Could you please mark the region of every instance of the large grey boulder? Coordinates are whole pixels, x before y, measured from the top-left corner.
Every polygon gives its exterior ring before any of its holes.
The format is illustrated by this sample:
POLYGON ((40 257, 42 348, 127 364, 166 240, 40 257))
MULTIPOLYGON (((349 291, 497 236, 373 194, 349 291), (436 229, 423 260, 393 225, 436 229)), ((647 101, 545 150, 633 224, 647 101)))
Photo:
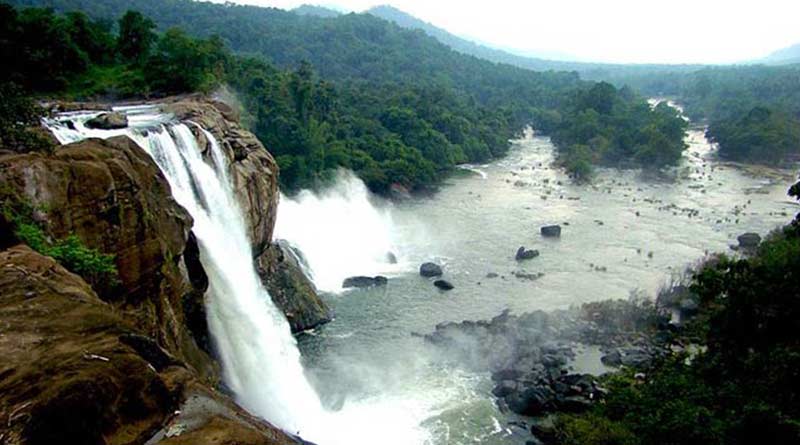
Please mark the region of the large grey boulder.
POLYGON ((745 233, 739 236, 737 239, 739 243, 739 247, 745 249, 751 249, 756 247, 760 244, 761 238, 759 234, 750 232, 749 233, 745 233))
POLYGON ((87 128, 94 129, 109 130, 126 128, 128 124, 127 116, 122 113, 116 112, 109 112, 107 113, 103 113, 93 118, 86 121, 85 125, 87 128))

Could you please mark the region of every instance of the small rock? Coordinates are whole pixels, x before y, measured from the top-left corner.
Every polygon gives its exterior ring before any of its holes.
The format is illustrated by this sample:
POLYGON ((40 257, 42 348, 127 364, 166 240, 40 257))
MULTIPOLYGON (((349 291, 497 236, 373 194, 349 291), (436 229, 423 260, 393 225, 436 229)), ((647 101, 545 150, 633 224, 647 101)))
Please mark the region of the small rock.
POLYGON ((446 291, 452 290, 454 287, 454 285, 448 281, 444 280, 438 280, 434 282, 434 286, 435 286, 440 289, 446 291))
POLYGON ((542 236, 547 237, 560 237, 561 233, 561 226, 557 225, 551 225, 547 226, 540 227, 540 232, 542 236))
POLYGON ((601 357, 601 362, 608 366, 617 367, 621 366, 622 362, 621 353, 617 350, 613 350, 613 351, 601 357))
POLYGON ((532 259, 538 257, 540 253, 538 250, 528 250, 522 245, 517 251, 515 257, 516 261, 527 260, 532 259))
POLYGON ((420 274, 421 276, 430 278, 431 277, 441 276, 443 273, 441 266, 431 262, 427 262, 420 266, 420 274))
POLYGON ((389 264, 397 264, 398 261, 396 255, 392 252, 387 252, 387 260, 389 264))
POLYGON ((356 276, 345 279, 342 285, 343 288, 365 288, 379 286, 383 286, 387 284, 389 280, 385 277, 381 276, 370 277, 366 276, 356 276))

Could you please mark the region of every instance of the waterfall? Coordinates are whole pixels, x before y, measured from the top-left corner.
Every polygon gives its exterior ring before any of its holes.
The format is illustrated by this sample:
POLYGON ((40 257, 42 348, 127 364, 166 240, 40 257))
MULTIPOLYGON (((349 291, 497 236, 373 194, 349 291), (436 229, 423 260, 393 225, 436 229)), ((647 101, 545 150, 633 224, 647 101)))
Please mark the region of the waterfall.
POLYGON ((62 144, 92 137, 128 136, 150 155, 168 180, 174 199, 190 213, 194 220, 193 231, 198 239, 202 263, 209 277, 209 286, 206 297, 206 309, 209 328, 222 363, 224 380, 234 393, 240 405, 292 434, 299 433, 308 438, 319 439, 311 430, 319 428, 323 414, 319 398, 305 376, 296 344, 285 317, 273 303, 254 268, 251 249, 242 213, 233 194, 226 159, 213 135, 201 129, 210 143, 210 160, 204 160, 195 138, 187 124, 171 122, 151 108, 142 108, 129 111, 130 128, 122 130, 89 130, 82 124, 96 114, 75 114, 61 116, 45 122, 62 144))
POLYGON ((312 280, 318 289, 329 292, 341 292, 343 280, 351 276, 387 274, 399 272, 404 269, 402 254, 399 250, 391 214, 386 203, 376 203, 363 182, 350 172, 340 171, 332 187, 317 193, 305 189, 294 197, 281 196, 274 238, 286 240, 301 251, 307 263, 312 280))

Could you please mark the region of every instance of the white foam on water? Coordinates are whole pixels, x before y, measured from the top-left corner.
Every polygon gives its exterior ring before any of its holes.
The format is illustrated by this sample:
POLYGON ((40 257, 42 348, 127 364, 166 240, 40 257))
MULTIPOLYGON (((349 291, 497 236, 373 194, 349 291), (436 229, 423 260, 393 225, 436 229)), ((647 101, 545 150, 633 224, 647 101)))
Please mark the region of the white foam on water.
POLYGON ((354 276, 369 276, 398 273, 408 268, 399 247, 392 219, 390 205, 371 195, 363 182, 351 173, 341 171, 333 186, 321 192, 302 191, 295 197, 281 196, 275 231, 275 238, 286 240, 301 251, 309 267, 312 280, 318 289, 329 292, 340 292, 344 279, 354 276), (389 258, 390 253, 396 256, 397 263, 392 263, 389 258))

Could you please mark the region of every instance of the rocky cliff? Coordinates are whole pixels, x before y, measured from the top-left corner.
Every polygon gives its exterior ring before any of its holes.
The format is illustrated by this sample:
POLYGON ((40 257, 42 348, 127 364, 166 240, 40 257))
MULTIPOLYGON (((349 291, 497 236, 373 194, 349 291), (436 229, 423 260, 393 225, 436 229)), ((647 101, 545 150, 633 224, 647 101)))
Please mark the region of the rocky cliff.
MULTIPOLYGON (((169 185, 149 156, 125 136, 102 140, 93 139, 56 148, 52 153, 4 154, 0 147, 0 188, 3 196, 15 195, 32 208, 32 217, 50 240, 74 234, 87 246, 114 255, 120 282, 115 285, 96 284, 94 288, 50 259, 15 241, 6 218, 0 218, 0 349, 0 414, 0 443, 84 443, 88 444, 181 443, 258 443, 271 444, 296 443, 294 439, 245 413, 216 388, 219 381, 218 367, 211 354, 203 302, 207 281, 191 229, 192 219, 171 197, 169 185)), ((240 127, 234 112, 223 104, 192 99, 172 102, 165 108, 181 120, 192 120, 212 132, 230 158, 232 179, 249 227, 254 253, 261 271, 283 271, 288 267, 270 244, 278 201, 277 164, 254 136, 240 127)), ((330 312, 301 274, 288 281, 279 274, 262 273, 270 288, 288 286, 278 300, 297 330, 307 328, 328 320, 330 312)), ((196 132, 202 147, 210 143, 200 130, 196 132)))

